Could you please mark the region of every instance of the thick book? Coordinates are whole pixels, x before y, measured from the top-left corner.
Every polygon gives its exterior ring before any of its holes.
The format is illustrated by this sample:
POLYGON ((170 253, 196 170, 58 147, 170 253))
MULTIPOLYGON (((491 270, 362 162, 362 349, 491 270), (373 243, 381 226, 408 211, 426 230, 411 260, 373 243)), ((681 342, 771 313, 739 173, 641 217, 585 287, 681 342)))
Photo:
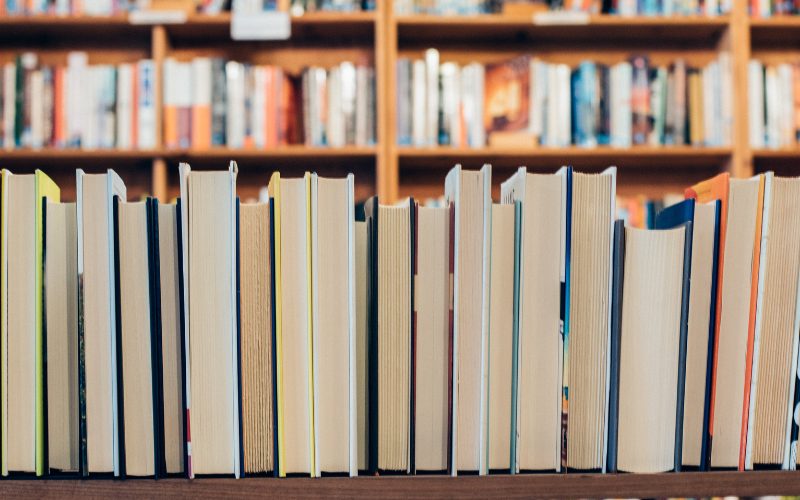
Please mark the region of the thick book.
POLYGON ((45 206, 43 247, 44 257, 44 300, 45 306, 43 322, 46 363, 46 367, 47 469, 50 474, 78 472, 79 465, 78 404, 78 361, 77 248, 76 203, 60 203, 48 200, 45 206))
POLYGON ((313 339, 311 254, 310 225, 311 173, 306 173, 304 177, 288 179, 275 172, 270 180, 269 192, 274 208, 274 222, 273 226, 275 279, 275 302, 274 307, 275 327, 278 434, 278 469, 281 477, 291 474, 315 475, 313 372, 313 339))
POLYGON ((237 477, 241 474, 239 355, 236 253, 238 222, 235 191, 238 168, 233 161, 227 171, 192 171, 188 164, 180 164, 181 208, 181 242, 183 263, 186 380, 185 384, 187 443, 187 471, 190 478, 199 475, 233 475, 237 477))
POLYGON ((794 396, 795 390, 798 312, 798 278, 800 274, 800 222, 795 216, 800 198, 800 179, 775 177, 767 173, 766 178, 762 229, 762 252, 758 296, 758 310, 753 350, 753 359, 745 467, 749 469, 758 468, 778 468, 789 469, 792 457, 790 449, 791 428, 794 414, 794 396))
POLYGON ((572 173, 567 185, 565 260, 563 347, 561 453, 562 469, 599 471, 605 468, 607 443, 610 358, 611 294, 612 277, 613 219, 616 191, 616 167, 611 167, 598 174, 572 173))
POLYGON ((354 178, 352 174, 342 178, 326 178, 311 174, 311 251, 313 347, 315 476, 327 473, 357 475, 356 448, 356 382, 354 210, 354 178))
POLYGON ((157 241, 152 242, 157 248, 159 275, 158 284, 160 308, 161 346, 161 384, 164 455, 164 473, 168 475, 184 475, 186 471, 185 408, 184 381, 186 377, 185 369, 183 288, 180 202, 172 204, 156 204, 157 214, 152 216, 157 220, 157 241))
POLYGON ((515 395, 518 425, 514 433, 515 456, 511 458, 516 464, 514 472, 538 470, 560 470, 561 395, 562 381, 562 284, 565 278, 566 258, 564 234, 566 230, 565 214, 569 169, 562 169, 554 174, 541 174, 527 173, 526 167, 520 167, 517 172, 501 185, 501 198, 504 203, 519 202, 521 206, 520 227, 519 271, 516 277, 519 281, 519 307, 515 318, 519 325, 518 353, 513 362, 518 363, 517 388, 515 395))
POLYGON ((271 241, 270 208, 268 202, 255 203, 241 203, 240 208, 240 268, 241 296, 240 300, 241 314, 241 359, 242 416, 243 472, 249 475, 264 474, 275 470, 276 460, 273 455, 275 435, 273 424, 273 345, 271 296, 272 272, 270 249, 271 241))
POLYGON ((79 307, 79 384, 80 406, 81 471, 84 476, 97 473, 119 475, 119 393, 117 373, 118 356, 115 290, 117 279, 114 269, 116 251, 113 242, 114 234, 113 201, 115 196, 125 201, 126 189, 120 177, 112 170, 104 174, 85 174, 81 169, 76 172, 77 209, 79 307))
POLYGON ((489 258, 491 238, 491 166, 487 164, 479 171, 467 171, 456 165, 447 175, 445 182, 445 199, 454 205, 454 296, 452 450, 453 461, 452 474, 460 471, 487 474, 487 395, 489 296, 489 258))
POLYGON ((45 200, 60 201, 60 190, 52 180, 39 170, 33 174, 15 175, 4 169, 2 175, 2 272, 3 290, 2 307, 4 311, 0 349, 2 356, 2 384, 0 390, 2 413, 2 474, 25 473, 41 476, 45 473, 45 400, 44 297, 43 293, 44 275, 43 228, 45 200))
POLYGON ((409 474, 412 469, 412 403, 413 275, 412 271, 414 222, 413 198, 392 206, 380 205, 377 197, 371 197, 365 205, 370 260, 369 275, 369 378, 368 398, 369 410, 369 471, 374 472, 409 474))
POLYGON ((115 272, 118 278, 116 291, 117 309, 118 382, 121 394, 120 403, 120 476, 159 477, 164 470, 161 364, 161 339, 159 277, 157 254, 157 202, 153 199, 137 202, 124 202, 114 197, 115 245, 115 272))
POLYGON ((692 199, 687 199, 664 209, 656 216, 656 228, 661 229, 675 227, 686 222, 692 222, 691 282, 688 310, 683 429, 683 435, 681 467, 705 470, 708 466, 710 397, 715 323, 719 237, 720 201, 716 200, 706 203, 699 203, 692 199))
POLYGON ((513 406, 513 363, 508 362, 513 356, 515 320, 514 316, 515 280, 515 233, 517 204, 492 204, 492 212, 490 301, 488 393, 488 470, 493 471, 509 471, 511 467, 511 441, 515 438, 511 426, 512 420, 511 413, 513 406))
POLYGON ((621 267, 615 273, 612 321, 612 377, 617 383, 614 392, 615 399, 610 401, 611 413, 609 436, 615 440, 609 447, 609 463, 611 471, 644 472, 680 471, 681 459, 686 342, 691 254, 691 221, 673 228, 649 230, 616 226, 615 264, 621 267))
POLYGON ((450 233, 451 206, 433 207, 418 206, 416 224, 414 290, 415 337, 414 362, 414 451, 414 472, 446 472, 449 467, 450 394, 449 390, 451 345, 450 296, 451 275, 449 261, 451 244, 450 233))

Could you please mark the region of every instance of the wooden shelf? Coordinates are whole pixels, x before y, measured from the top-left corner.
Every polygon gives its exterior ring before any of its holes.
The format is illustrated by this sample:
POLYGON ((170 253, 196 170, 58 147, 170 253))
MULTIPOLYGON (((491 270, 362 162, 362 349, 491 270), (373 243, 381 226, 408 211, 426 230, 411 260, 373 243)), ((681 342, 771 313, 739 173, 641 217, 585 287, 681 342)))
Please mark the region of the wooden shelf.
POLYGON ((751 33, 751 42, 754 47, 768 49, 797 49, 800 45, 800 16, 790 16, 777 16, 769 18, 751 18, 749 22, 751 33))
POLYGON ((108 480, 55 480, 51 481, 9 480, 0 482, 0 495, 5 497, 36 498, 46 497, 99 498, 139 496, 152 497, 218 498, 227 497, 260 497, 373 498, 378 495, 385 498, 415 497, 420 498, 439 497, 476 498, 586 497, 686 497, 788 495, 800 492, 800 473, 791 471, 725 472, 663 474, 588 474, 498 475, 485 477, 465 476, 455 478, 443 476, 333 478, 311 479, 303 478, 281 479, 268 478, 226 479, 179 479, 114 481, 108 480))
POLYGON ((563 148, 534 148, 522 149, 500 148, 448 148, 444 147, 430 148, 398 148, 400 168, 430 168, 439 166, 448 168, 459 162, 471 168, 478 166, 483 161, 502 168, 524 165, 533 168, 545 168, 553 170, 565 164, 570 164, 577 167, 603 168, 610 165, 621 167, 719 167, 729 160, 732 153, 731 148, 697 148, 689 146, 664 146, 660 147, 640 146, 629 148, 615 148, 609 147, 583 148, 575 146, 563 148))
POLYGON ((534 24, 531 18, 524 18, 498 15, 456 16, 407 15, 394 17, 400 43, 421 42, 434 43, 473 42, 477 40, 494 42, 505 41, 519 42, 536 41, 564 42, 572 45, 589 41, 595 44, 631 45, 631 43, 697 45, 714 46, 729 24, 728 16, 708 17, 624 17, 612 15, 592 15, 587 24, 562 24, 550 25, 534 24))

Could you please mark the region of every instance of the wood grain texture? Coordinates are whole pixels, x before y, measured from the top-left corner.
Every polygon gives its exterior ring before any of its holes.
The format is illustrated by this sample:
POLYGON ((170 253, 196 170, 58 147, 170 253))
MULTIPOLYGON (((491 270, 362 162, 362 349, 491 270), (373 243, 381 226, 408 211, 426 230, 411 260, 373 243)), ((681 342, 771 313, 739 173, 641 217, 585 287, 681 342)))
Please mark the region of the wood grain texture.
POLYGON ((592 475, 588 474, 502 475, 484 477, 466 476, 455 478, 440 476, 331 478, 315 479, 296 478, 286 479, 263 478, 231 479, 177 479, 116 481, 110 480, 8 480, 0 482, 0 496, 8 498, 80 498, 85 500, 114 497, 120 499, 138 497, 181 498, 247 498, 260 497, 283 498, 373 498, 379 495, 384 500, 396 498, 467 498, 600 497, 681 497, 786 495, 800 493, 800 473, 787 471, 763 471, 759 472, 731 472, 592 475))

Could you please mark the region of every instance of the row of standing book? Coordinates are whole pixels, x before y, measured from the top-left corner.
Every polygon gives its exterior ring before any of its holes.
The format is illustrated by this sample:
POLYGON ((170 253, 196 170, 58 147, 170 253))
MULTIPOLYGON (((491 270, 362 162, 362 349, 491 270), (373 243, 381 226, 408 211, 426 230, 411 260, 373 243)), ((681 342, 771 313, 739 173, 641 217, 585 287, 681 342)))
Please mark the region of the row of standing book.
MULTIPOLYGON (((110 16, 140 11, 148 11, 151 1, 113 0, 3 0, 0 4, 0 15, 18 16, 25 15, 33 16, 42 15, 75 16, 110 16)), ((306 12, 325 11, 343 12, 375 9, 375 0, 257 0, 257 10, 268 11, 290 11, 295 15, 300 15, 306 12)), ((193 0, 187 3, 197 12, 207 14, 216 14, 223 11, 235 9, 241 0, 193 0)), ((176 4, 176 8, 184 8, 186 5, 176 4)), ((248 4, 248 8, 253 6, 248 4)))
MULTIPOLYGON (((465 15, 486 14, 504 14, 508 15, 531 14, 535 15, 552 11, 570 13, 575 12, 597 14, 613 14, 625 16, 643 15, 648 16, 699 15, 714 16, 730 12, 732 0, 546 0, 394 0, 395 14, 465 15)), ((768 4, 767 0, 761 0, 768 4)))
MULTIPOLYGON (((199 57, 186 63, 167 57, 163 70, 163 143, 168 148, 206 149, 210 147, 271 148, 293 144, 340 147, 347 145, 367 146, 376 143, 375 76, 373 67, 343 62, 329 69, 311 66, 294 75, 276 66, 252 65, 217 58, 199 57)), ((0 101, 0 143, 6 148, 95 148, 145 149, 157 147, 157 116, 155 64, 150 60, 119 64, 89 64, 86 52, 70 52, 66 65, 52 64, 40 60, 36 53, 27 52, 2 67, 0 101)))
POLYGON ((59 188, 44 174, 2 175, 1 402, 2 475, 162 476, 167 475, 303 475, 440 472, 449 474, 541 471, 650 472, 717 469, 796 468, 798 427, 792 416, 800 401, 797 378, 800 260, 800 178, 778 178, 770 172, 742 180, 723 174, 687 188, 684 199, 656 213, 650 230, 629 227, 615 218, 616 168, 589 175, 565 166, 553 174, 532 174, 523 167, 502 183, 499 203, 491 200, 491 165, 474 172, 455 166, 446 177, 443 200, 423 206, 411 198, 388 206, 374 197, 356 206, 353 176, 286 178, 274 173, 259 202, 241 203, 236 194, 237 167, 233 162, 227 171, 193 171, 186 163, 179 167, 180 199, 171 204, 126 201, 125 183, 113 172, 76 175, 76 203, 61 202, 59 188))
POLYGON ((618 147, 637 145, 668 145, 725 146, 730 144, 732 120, 732 84, 730 55, 724 52, 703 68, 688 67, 684 60, 678 59, 671 64, 652 64, 646 56, 637 56, 611 66, 586 60, 574 68, 524 55, 505 61, 489 64, 473 63, 461 66, 453 62, 441 62, 437 49, 428 49, 421 59, 400 58, 397 63, 397 127, 399 144, 420 147, 439 145, 480 148, 487 144, 491 146, 532 147, 539 145, 552 147, 612 145, 618 147))
POLYGON ((748 70, 749 141, 752 148, 783 148, 795 146, 800 136, 800 64, 794 63, 766 64, 753 58, 749 63, 748 70))

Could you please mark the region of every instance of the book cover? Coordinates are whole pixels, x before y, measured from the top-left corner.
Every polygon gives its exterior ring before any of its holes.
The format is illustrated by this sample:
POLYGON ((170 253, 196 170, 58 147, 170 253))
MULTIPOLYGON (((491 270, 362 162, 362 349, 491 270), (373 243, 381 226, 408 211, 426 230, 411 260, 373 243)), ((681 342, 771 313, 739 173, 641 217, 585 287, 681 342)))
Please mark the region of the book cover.
POLYGON ((610 380, 608 445, 606 470, 610 473, 617 473, 617 455, 619 415, 620 352, 622 313, 622 308, 625 244, 625 222, 619 218, 614 225, 614 237, 611 320, 611 346, 610 357, 611 363, 610 380))
POLYGON ((530 80, 529 76, 530 56, 522 55, 507 61, 486 65, 484 84, 484 125, 490 144, 509 144, 513 143, 533 145, 533 137, 529 130, 529 103, 530 95, 529 88, 530 80))

